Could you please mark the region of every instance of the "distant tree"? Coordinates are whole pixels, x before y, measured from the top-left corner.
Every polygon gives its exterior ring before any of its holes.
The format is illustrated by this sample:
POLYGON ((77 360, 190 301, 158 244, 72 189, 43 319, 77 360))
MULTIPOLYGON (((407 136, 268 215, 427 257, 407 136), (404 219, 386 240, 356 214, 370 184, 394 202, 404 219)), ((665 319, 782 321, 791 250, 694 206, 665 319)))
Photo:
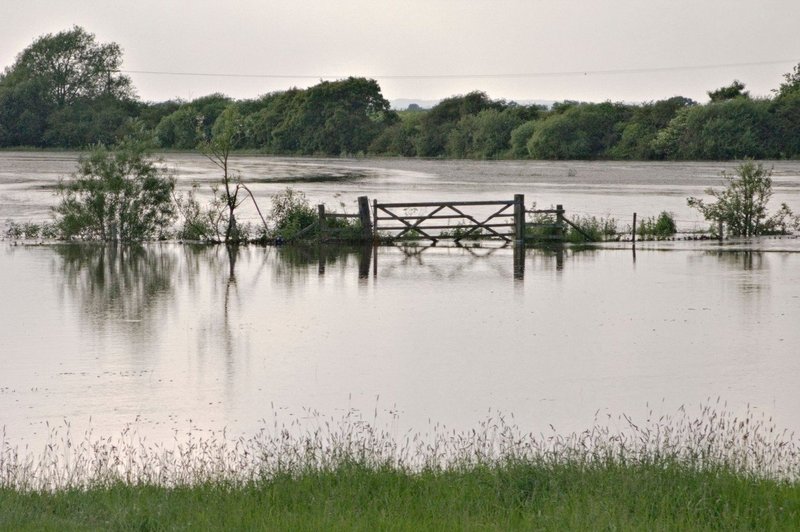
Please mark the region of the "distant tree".
POLYGON ((792 72, 784 74, 784 81, 779 88, 774 90, 778 98, 792 96, 800 93, 800 64, 794 66, 794 68, 792 72))
POLYGON ((185 102, 181 100, 169 100, 161 102, 137 102, 135 112, 138 119, 148 130, 153 131, 162 119, 178 110, 185 102))
POLYGON ((621 124, 621 133, 618 142, 610 149, 609 154, 613 159, 646 160, 657 158, 658 154, 652 145, 659 131, 666 128, 679 110, 697 104, 693 100, 683 97, 677 96, 665 100, 634 106, 629 120, 621 124))
MULTIPOLYGON (((122 51, 116 43, 103 44, 97 43, 94 36, 76 25, 70 30, 42 36, 17 56, 15 63, 7 68, 0 79, 0 123, 14 124, 14 129, 6 127, 5 139, 0 139, 5 145, 14 144, 76 146, 75 142, 85 143, 84 135, 73 135, 63 140, 54 133, 45 138, 45 132, 54 125, 61 129, 81 126, 79 124, 65 125, 63 121, 80 122, 85 119, 87 113, 98 113, 91 108, 99 101, 105 102, 103 107, 111 113, 106 115, 106 122, 111 116, 120 115, 127 119, 127 113, 111 109, 113 103, 133 101, 134 94, 130 79, 119 73, 122 62, 122 51), (63 112, 67 108, 73 108, 74 112, 63 112), (56 117, 51 117, 55 113, 61 113, 56 117)), ((116 118, 111 125, 114 129, 120 126, 120 119, 116 118)))
POLYGON ((420 130, 423 112, 400 112, 398 122, 386 128, 371 144, 369 148, 369 153, 373 154, 412 157, 416 155, 416 147, 415 142, 420 130))
POLYGON ((81 99, 89 99, 109 95, 118 99, 128 99, 134 95, 130 79, 119 73, 122 63, 122 51, 116 43, 100 44, 95 41, 95 36, 87 32, 82 27, 74 26, 71 30, 45 35, 36 40, 18 56, 14 64, 6 71, 3 81, 12 85, 24 82, 34 82, 42 97, 56 106, 63 106, 81 99))
POLYGON ((198 132, 198 117, 200 116, 197 110, 191 105, 184 105, 172 113, 162 117, 155 129, 155 137, 160 147, 188 150, 196 147, 204 130, 202 127, 198 132))
POLYGON ((379 85, 374 80, 351 77, 347 79, 331 82, 325 81, 306 90, 294 94, 286 107, 284 116, 271 132, 272 139, 280 151, 307 154, 335 155, 365 153, 376 137, 386 128, 397 122, 397 113, 391 110, 389 102, 382 96, 379 85))
POLYGON ((717 200, 710 204, 699 198, 691 197, 687 199, 688 205, 700 211, 708 221, 723 222, 731 236, 751 236, 779 232, 784 233, 793 228, 797 228, 798 220, 786 204, 782 204, 776 213, 770 216, 767 209, 772 193, 771 171, 764 168, 762 164, 748 160, 738 166, 734 176, 723 173, 726 184, 725 190, 719 191, 710 188, 705 192, 717 200))
POLYGON ((231 98, 219 93, 214 93, 183 104, 172 113, 162 117, 155 129, 156 137, 161 147, 187 150, 194 149, 201 140, 211 136, 211 130, 215 122, 220 115, 232 102, 231 98))
POLYGON ((741 82, 735 79, 731 85, 720 88, 712 91, 708 91, 707 93, 712 103, 719 102, 742 97, 746 98, 749 97, 749 92, 743 90, 746 86, 741 82))
POLYGON ((502 111, 495 109, 485 109, 477 114, 464 116, 449 133, 446 148, 447 157, 489 159, 505 156, 510 148, 511 134, 514 129, 522 123, 522 120, 512 109, 508 108, 502 111))
POLYGON ((475 91, 462 96, 454 96, 443 100, 422 116, 419 133, 415 140, 415 151, 419 156, 430 157, 445 155, 448 141, 448 137, 459 121, 466 116, 475 115, 484 110, 490 109, 501 110, 505 108, 505 102, 493 101, 483 92, 475 91))
POLYGON ((546 118, 536 123, 533 133, 528 143, 528 150, 532 158, 541 159, 584 159, 601 158, 607 156, 607 150, 619 140, 619 124, 625 121, 630 113, 630 108, 624 105, 606 102, 599 104, 579 104, 571 106, 562 112, 551 114, 546 118))
POLYGON ((747 98, 735 98, 700 106, 686 107, 680 110, 666 128, 661 129, 651 145, 659 157, 681 160, 725 160, 748 157, 765 158, 776 155, 774 119, 770 112, 771 103, 766 100, 754 100, 747 98))
POLYGON ((390 109, 389 102, 381 95, 379 85, 373 80, 350 78, 341 82, 323 83, 309 89, 305 107, 305 120, 319 113, 321 120, 321 129, 317 130, 306 129, 311 135, 313 149, 328 154, 337 155, 341 153, 352 154, 366 151, 369 145, 383 128, 397 121, 397 114, 390 109))
POLYGON ((54 210, 58 229, 64 238, 78 237, 92 240, 115 241, 140 241, 164 237, 175 213, 172 198, 175 182, 152 160, 143 141, 128 138, 112 148, 98 146, 89 154, 80 159, 78 170, 72 179, 62 184, 60 190, 61 200, 54 210))
POLYGON ((529 154, 527 145, 536 128, 536 121, 532 120, 520 125, 511 132, 511 137, 510 141, 511 145, 511 156, 517 159, 524 159, 529 157, 529 154))
POLYGON ((294 110, 300 108, 294 103, 295 98, 299 98, 305 92, 300 89, 295 88, 286 91, 276 92, 262 96, 258 101, 258 106, 248 106, 251 111, 245 118, 245 145, 251 148, 259 148, 271 153, 284 153, 297 151, 297 143, 287 135, 280 134, 286 127, 286 122, 294 110))

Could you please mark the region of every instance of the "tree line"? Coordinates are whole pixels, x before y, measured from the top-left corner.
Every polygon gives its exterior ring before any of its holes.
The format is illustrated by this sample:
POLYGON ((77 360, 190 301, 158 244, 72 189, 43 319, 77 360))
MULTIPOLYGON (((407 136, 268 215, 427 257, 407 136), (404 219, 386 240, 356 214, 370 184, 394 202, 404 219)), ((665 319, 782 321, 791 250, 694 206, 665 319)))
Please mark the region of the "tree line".
POLYGON ((239 101, 218 93, 187 101, 144 102, 137 99, 131 79, 120 73, 123 53, 117 44, 98 43, 93 35, 77 26, 69 30, 40 37, 18 55, 15 62, 0 75, 0 147, 81 148, 97 144, 112 144, 133 132, 148 131, 160 149, 194 149, 209 137, 216 123, 227 109, 227 120, 235 116, 237 132, 233 149, 250 149, 269 154, 338 156, 367 155, 493 159, 723 160, 740 158, 775 159, 800 157, 800 64, 793 69, 770 97, 752 97, 739 81, 708 92, 710 102, 702 104, 681 96, 640 104, 561 101, 548 108, 494 99, 479 91, 447 98, 429 110, 392 111, 376 80, 355 77, 334 81, 325 81, 306 89, 293 88, 239 101))

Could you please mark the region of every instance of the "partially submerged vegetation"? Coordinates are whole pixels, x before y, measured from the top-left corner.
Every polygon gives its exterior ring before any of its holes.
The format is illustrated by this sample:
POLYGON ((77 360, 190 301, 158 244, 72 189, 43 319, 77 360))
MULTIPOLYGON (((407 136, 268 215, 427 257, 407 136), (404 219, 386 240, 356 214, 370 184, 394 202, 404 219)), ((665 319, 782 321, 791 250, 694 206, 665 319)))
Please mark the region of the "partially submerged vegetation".
MULTIPOLYGON (((709 189, 705 192, 717 201, 709 203, 700 198, 690 197, 687 201, 689 206, 698 210, 709 221, 715 224, 723 224, 729 235, 746 237, 768 234, 786 234, 800 228, 800 220, 784 202, 776 212, 770 215, 767 208, 772 195, 771 170, 765 168, 763 164, 748 160, 738 166, 734 175, 723 174, 726 187, 722 190, 709 189)), ((712 231, 716 229, 712 224, 712 231)))
POLYGON ((204 529, 274 527, 326 528, 499 528, 792 529, 800 520, 800 457, 793 435, 775 431, 770 421, 749 415, 740 418, 705 405, 696 417, 684 413, 636 422, 622 416, 623 429, 613 430, 601 425, 570 435, 524 433, 500 414, 488 419, 475 430, 460 434, 441 428, 428 437, 408 434, 400 441, 352 413, 337 422, 317 418, 313 429, 306 430, 298 424, 267 427, 251 438, 232 439, 223 434, 202 438, 187 434, 170 447, 153 444, 127 431, 119 438, 97 438, 87 433, 85 441, 71 441, 69 434, 56 434, 41 456, 24 455, 4 441, 0 453, 0 528, 38 527, 167 528, 182 526, 204 529))

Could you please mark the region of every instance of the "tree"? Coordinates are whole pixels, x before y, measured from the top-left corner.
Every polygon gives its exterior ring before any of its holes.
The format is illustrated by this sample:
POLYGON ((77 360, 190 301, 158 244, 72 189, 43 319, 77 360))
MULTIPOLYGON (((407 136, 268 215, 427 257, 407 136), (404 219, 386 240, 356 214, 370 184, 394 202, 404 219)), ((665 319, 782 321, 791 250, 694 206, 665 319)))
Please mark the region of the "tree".
POLYGON ((779 88, 773 91, 777 93, 778 98, 800 94, 800 64, 794 66, 794 68, 792 72, 784 74, 784 81, 779 88))
POLYGON ((631 118, 622 127, 619 141, 608 151, 612 158, 618 159, 645 160, 656 158, 657 154, 652 144, 657 136, 658 132, 666 127, 680 109, 695 105, 692 100, 681 96, 677 96, 664 100, 647 103, 634 107, 631 118))
POLYGON ((708 91, 707 93, 712 103, 724 101, 742 97, 746 98, 749 97, 749 92, 742 90, 746 87, 742 82, 735 80, 728 86, 722 87, 713 91, 708 91))
MULTIPOLYGON (((221 193, 214 187, 214 199, 211 204, 221 204, 227 211, 221 219, 226 225, 224 236, 224 242, 235 244, 244 239, 236 219, 235 212, 244 200, 239 198, 240 191, 244 190, 250 195, 261 218, 266 232, 267 225, 251 191, 241 180, 241 176, 230 168, 230 158, 232 153, 240 144, 244 137, 244 121, 235 106, 229 105, 219 116, 212 127, 210 136, 205 136, 199 145, 201 152, 222 171, 221 183, 222 187, 221 193)), ((198 117, 198 134, 204 135, 202 117, 198 117)))
POLYGON ((730 236, 753 236, 777 232, 784 233, 798 225, 798 220, 786 204, 782 204, 779 210, 771 216, 767 213, 767 206, 772 194, 771 170, 765 169, 762 164, 748 160, 738 166, 735 175, 731 176, 723 172, 726 188, 720 192, 710 188, 705 192, 715 198, 716 202, 708 204, 703 199, 692 197, 687 199, 688 205, 700 211, 707 220, 724 223, 730 236))
POLYGON ((775 118, 770 112, 771 102, 767 100, 744 98, 735 98, 714 103, 685 107, 679 110, 666 128, 660 130, 652 142, 653 149, 658 156, 669 159, 686 160, 726 160, 749 157, 756 158, 765 158, 778 155, 775 144, 776 138, 775 118))
MULTIPOLYGON (((75 26, 70 30, 42 36, 17 56, 15 63, 6 69, 0 80, 0 122, 7 124, 16 124, 17 135, 6 132, 6 138, 0 141, 7 145, 17 144, 75 146, 59 138, 45 140, 45 134, 54 122, 63 130, 69 131, 74 127, 61 123, 68 118, 79 123, 95 103, 102 98, 106 102, 127 102, 133 100, 134 94, 130 79, 119 72, 122 62, 122 51, 116 43, 101 44, 96 42, 94 35, 87 32, 82 27, 75 26), (82 107, 80 111, 63 113, 64 108, 82 107), (55 119, 52 114, 62 111, 55 119)), ((120 125, 116 116, 113 129, 120 125)))
POLYGON ((65 238, 79 237, 84 239, 110 241, 140 241, 163 237, 175 214, 172 199, 174 180, 166 175, 150 157, 142 141, 129 138, 111 149, 99 145, 88 155, 81 158, 77 172, 72 180, 60 187, 61 201, 55 208, 56 222, 61 234, 65 238))
POLYGON ((564 111, 551 114, 545 119, 535 123, 534 131, 528 143, 528 150, 533 159, 587 159, 607 156, 607 150, 619 140, 619 124, 624 123, 631 111, 628 106, 606 102, 598 104, 578 104, 570 106, 564 111))
POLYGON ((7 70, 4 81, 11 84, 28 80, 36 80, 40 91, 47 101, 59 107, 72 103, 81 98, 90 99, 105 95, 110 95, 120 99, 132 98, 133 92, 130 78, 119 73, 122 62, 122 50, 117 43, 100 44, 95 41, 95 36, 77 25, 70 30, 46 35, 39 38, 18 56, 15 63, 7 70))
POLYGON ((446 153, 448 157, 464 158, 478 158, 485 159, 502 157, 509 151, 512 131, 523 122, 511 107, 501 111, 494 109, 488 109, 481 111, 477 114, 464 116, 449 133, 446 146, 446 153))
POLYGON ((467 116, 475 115, 486 109, 502 110, 505 106, 504 102, 492 101, 485 92, 475 91, 462 96, 455 96, 445 99, 440 102, 424 115, 420 124, 420 130, 415 140, 415 150, 418 156, 428 157, 444 155, 448 141, 448 137, 461 119, 467 116))

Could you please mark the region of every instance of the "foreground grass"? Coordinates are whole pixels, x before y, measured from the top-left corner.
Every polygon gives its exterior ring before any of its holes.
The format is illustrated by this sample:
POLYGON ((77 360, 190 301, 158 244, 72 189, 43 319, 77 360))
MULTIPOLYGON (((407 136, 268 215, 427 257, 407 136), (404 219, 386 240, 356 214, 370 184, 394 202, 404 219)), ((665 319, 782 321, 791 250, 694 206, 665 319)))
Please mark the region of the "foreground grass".
POLYGON ((276 421, 249 437, 232 438, 224 433, 177 434, 173 444, 151 443, 128 427, 118 436, 72 435, 69 424, 54 428, 41 454, 17 448, 0 431, 0 530, 437 530, 800 530, 800 447, 794 435, 776 431, 771 418, 725 412, 725 405, 704 405, 695 417, 682 407, 675 416, 663 415, 636 422, 623 415, 617 428, 599 424, 583 432, 566 435, 526 433, 497 414, 467 433, 449 431, 437 425, 429 434, 407 434, 399 440, 352 411, 337 421, 307 415, 285 427, 276 421))
POLYGON ((456 530, 495 529, 647 529, 796 530, 800 524, 800 483, 756 478, 723 469, 698 470, 675 464, 653 464, 555 465, 509 462, 497 465, 412 473, 390 468, 379 469, 358 465, 341 465, 331 471, 312 471, 233 486, 219 482, 174 488, 118 483, 107 487, 47 492, 0 491, 0 528, 8 530, 160 529, 280 529, 303 530, 339 529, 456 530))

